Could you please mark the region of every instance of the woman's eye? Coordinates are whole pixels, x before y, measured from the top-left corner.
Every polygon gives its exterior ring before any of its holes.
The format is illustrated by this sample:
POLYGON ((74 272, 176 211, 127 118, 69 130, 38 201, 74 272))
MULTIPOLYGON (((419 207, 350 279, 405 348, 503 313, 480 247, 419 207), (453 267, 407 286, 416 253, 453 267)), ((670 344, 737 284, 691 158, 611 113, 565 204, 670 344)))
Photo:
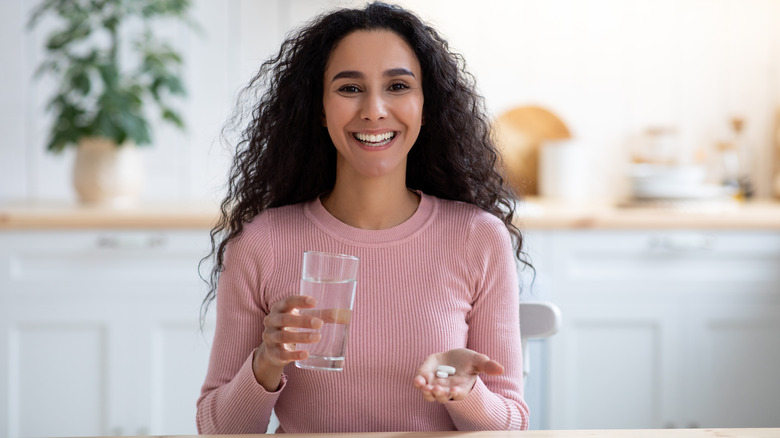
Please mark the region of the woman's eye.
POLYGON ((346 85, 339 88, 339 91, 347 93, 356 93, 360 91, 359 88, 353 85, 346 85))
POLYGON ((390 86, 390 90, 393 91, 401 91, 405 90, 409 88, 409 86, 403 83, 395 83, 390 86))

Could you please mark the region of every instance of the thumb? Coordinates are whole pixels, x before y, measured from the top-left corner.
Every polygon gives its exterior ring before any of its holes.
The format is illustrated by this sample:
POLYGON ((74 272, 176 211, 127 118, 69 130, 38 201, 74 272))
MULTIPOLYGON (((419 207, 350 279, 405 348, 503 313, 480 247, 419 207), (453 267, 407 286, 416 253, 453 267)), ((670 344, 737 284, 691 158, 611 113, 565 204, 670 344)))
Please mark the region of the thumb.
POLYGON ((483 354, 478 354, 475 358, 473 366, 476 373, 484 373, 490 375, 500 375, 504 373, 504 368, 501 364, 496 361, 491 359, 487 356, 483 354))

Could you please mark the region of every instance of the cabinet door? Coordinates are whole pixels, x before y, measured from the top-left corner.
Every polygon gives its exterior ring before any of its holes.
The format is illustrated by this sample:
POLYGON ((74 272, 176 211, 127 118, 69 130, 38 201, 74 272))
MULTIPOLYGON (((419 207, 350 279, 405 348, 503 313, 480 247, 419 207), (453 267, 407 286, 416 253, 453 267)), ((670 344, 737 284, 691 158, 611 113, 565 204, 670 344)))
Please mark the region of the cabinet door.
POLYGON ((214 319, 209 319, 202 331, 196 319, 189 313, 166 306, 168 310, 157 315, 149 326, 147 347, 149 355, 148 366, 150 380, 148 402, 143 405, 148 419, 145 423, 151 426, 146 434, 161 435, 197 435, 196 420, 196 402, 206 375, 214 327, 214 319))
POLYGON ((623 298, 588 302, 559 302, 563 319, 562 330, 551 339, 551 427, 557 429, 661 428, 675 417, 679 342, 676 334, 679 330, 674 306, 666 303, 657 303, 644 299, 628 301, 623 298))
POLYGON ((199 305, 206 287, 197 274, 198 261, 207 253, 208 231, 110 231, 0 233, 0 389, 10 396, 0 398, 0 424, 8 424, 8 430, 0 430, 0 434, 11 437, 101 435, 195 434, 195 403, 207 366, 210 329, 200 334, 198 325, 199 305))
POLYGON ((705 303, 690 303, 689 324, 692 341, 689 345, 689 361, 686 368, 686 410, 690 411, 689 420, 685 427, 729 428, 752 427, 780 427, 780 377, 780 304, 768 303, 760 305, 740 303, 705 303))
POLYGON ((76 306, 63 306, 56 309, 45 306, 8 305, 0 307, 0 318, 3 322, 0 331, 3 362, 1 393, 6 394, 0 403, 3 408, 5 430, 0 431, 2 435, 10 437, 94 435, 112 435, 112 426, 126 422, 125 412, 108 407, 116 406, 123 396, 121 387, 117 387, 112 368, 121 354, 112 340, 117 328, 110 313, 105 312, 101 315, 87 314, 76 306))

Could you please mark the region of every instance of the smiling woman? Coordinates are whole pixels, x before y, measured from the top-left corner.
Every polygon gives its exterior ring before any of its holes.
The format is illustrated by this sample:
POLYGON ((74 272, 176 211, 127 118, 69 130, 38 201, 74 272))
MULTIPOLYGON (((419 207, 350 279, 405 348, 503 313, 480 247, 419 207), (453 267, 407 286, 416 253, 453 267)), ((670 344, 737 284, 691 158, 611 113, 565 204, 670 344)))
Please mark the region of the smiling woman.
POLYGON ((518 315, 517 256, 521 256, 522 236, 514 225, 512 196, 496 168, 497 155, 482 101, 458 56, 448 51, 446 41, 410 11, 376 2, 364 9, 343 9, 319 17, 282 44, 279 54, 263 64, 244 95, 263 96, 238 113, 231 126, 243 129, 219 223, 212 232, 214 264, 210 292, 204 301, 204 313, 212 300, 217 299, 217 326, 208 373, 198 404, 198 427, 202 433, 264 433, 273 408, 283 431, 287 433, 512 429, 528 428, 528 408, 523 400, 522 363, 518 315), (292 364, 309 356, 299 345, 318 342, 325 321, 302 310, 316 306, 312 297, 299 295, 303 251, 349 254, 360 259, 355 302, 343 371, 327 372, 299 369, 292 364), (444 379, 434 374, 441 365, 455 370, 444 379))

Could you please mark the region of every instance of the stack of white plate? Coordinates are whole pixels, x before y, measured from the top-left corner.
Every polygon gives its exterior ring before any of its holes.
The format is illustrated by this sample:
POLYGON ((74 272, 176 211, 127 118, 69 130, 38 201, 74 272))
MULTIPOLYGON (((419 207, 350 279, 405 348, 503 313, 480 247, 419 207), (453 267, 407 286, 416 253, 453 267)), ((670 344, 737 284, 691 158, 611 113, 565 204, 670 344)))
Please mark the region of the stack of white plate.
POLYGON ((735 192, 734 188, 706 182, 707 170, 703 165, 671 165, 649 164, 632 164, 629 169, 629 177, 631 182, 632 194, 635 200, 708 200, 727 199, 733 196, 735 192))

